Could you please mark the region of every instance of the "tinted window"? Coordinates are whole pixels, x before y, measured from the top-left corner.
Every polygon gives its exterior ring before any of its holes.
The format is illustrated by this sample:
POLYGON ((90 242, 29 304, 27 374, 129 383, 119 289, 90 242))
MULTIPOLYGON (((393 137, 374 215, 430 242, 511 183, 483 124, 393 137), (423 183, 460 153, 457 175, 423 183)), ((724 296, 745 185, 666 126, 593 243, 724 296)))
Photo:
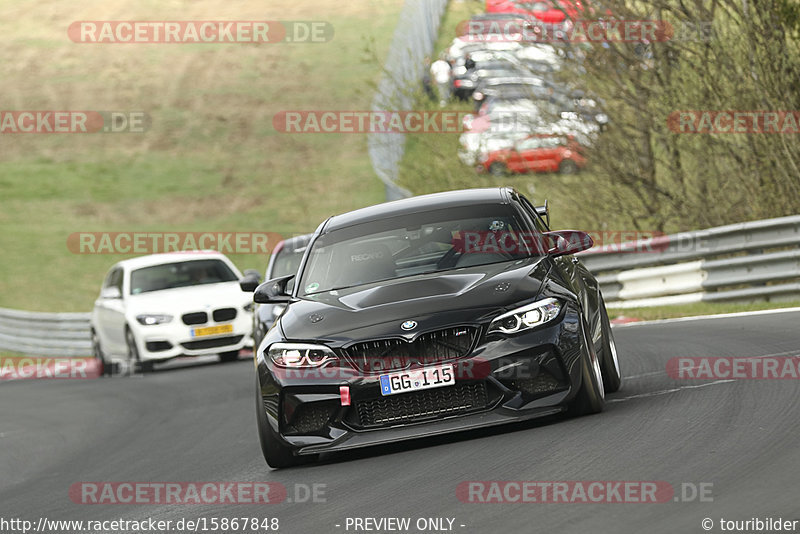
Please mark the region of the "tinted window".
POLYGON ((271 277, 278 277, 296 274, 306 248, 304 247, 298 249, 290 250, 284 247, 277 254, 274 261, 271 277))
POLYGON ((120 268, 115 268, 108 274, 104 282, 103 288, 115 287, 120 290, 120 295, 122 291, 122 280, 123 282, 122 269, 120 268))
POLYGON ((301 278, 300 295, 309 294, 421 274, 520 259, 534 254, 525 245, 500 247, 487 246, 504 238, 516 239, 520 232, 531 232, 530 226, 525 224, 508 205, 477 205, 418 213, 351 226, 325 234, 316 240, 301 278))

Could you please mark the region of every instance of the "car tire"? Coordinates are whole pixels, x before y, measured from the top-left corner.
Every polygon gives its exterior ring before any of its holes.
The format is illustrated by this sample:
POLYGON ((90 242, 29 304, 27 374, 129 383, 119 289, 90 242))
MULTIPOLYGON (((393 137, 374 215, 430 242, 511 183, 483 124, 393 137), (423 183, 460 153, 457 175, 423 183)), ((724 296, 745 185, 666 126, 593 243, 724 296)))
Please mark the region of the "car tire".
POLYGON ((139 352, 134 336, 130 328, 128 327, 125 334, 129 364, 133 369, 145 374, 153 372, 154 365, 152 361, 142 361, 139 352))
POLYGON ((613 393, 619 390, 622 383, 622 378, 618 355, 610 322, 604 302, 601 297, 600 304, 602 344, 601 369, 605 391, 608 393, 613 393))
POLYGON ((559 165, 559 173, 566 175, 576 174, 579 170, 577 164, 573 160, 565 159, 559 165))
POLYGON ((221 353, 218 355, 220 362, 230 362, 237 361, 239 356, 240 350, 236 350, 234 351, 229 351, 221 353))
POLYGON ((90 331, 92 351, 93 356, 97 366, 99 367, 99 374, 102 376, 111 376, 113 370, 112 365, 106 362, 99 339, 95 330, 92 328, 90 331))
POLYGON ((594 414, 602 411, 605 404, 605 393, 602 373, 599 360, 593 346, 589 341, 586 324, 582 321, 582 325, 585 353, 582 358, 582 384, 568 411, 570 415, 576 416, 594 414))
POLYGON ((317 457, 316 455, 308 456, 295 456, 290 449, 281 443, 278 435, 272 427, 267 418, 261 392, 258 372, 256 372, 255 389, 255 394, 257 425, 262 452, 265 460, 268 465, 273 468, 286 468, 314 461, 317 457))
POLYGON ((489 172, 492 176, 499 177, 504 177, 507 173, 507 168, 505 164, 500 162, 493 162, 489 167, 489 172))

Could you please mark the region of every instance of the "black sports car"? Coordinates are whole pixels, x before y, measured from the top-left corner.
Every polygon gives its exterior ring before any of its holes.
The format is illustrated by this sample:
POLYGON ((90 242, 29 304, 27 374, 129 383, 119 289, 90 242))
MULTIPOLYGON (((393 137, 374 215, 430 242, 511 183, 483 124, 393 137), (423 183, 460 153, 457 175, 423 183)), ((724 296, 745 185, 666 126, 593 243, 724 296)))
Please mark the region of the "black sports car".
POLYGON ((314 232, 290 291, 286 289, 294 274, 273 279, 258 286, 253 297, 256 303, 285 303, 287 307, 255 352, 257 421, 264 458, 271 467, 287 467, 323 453, 512 422, 564 412, 582 414, 602 411, 606 392, 616 391, 622 382, 610 325, 596 280, 572 253, 592 247, 591 238, 581 231, 548 231, 546 206, 537 208, 512 188, 466 190, 416 197, 370 207, 329 218, 314 232))

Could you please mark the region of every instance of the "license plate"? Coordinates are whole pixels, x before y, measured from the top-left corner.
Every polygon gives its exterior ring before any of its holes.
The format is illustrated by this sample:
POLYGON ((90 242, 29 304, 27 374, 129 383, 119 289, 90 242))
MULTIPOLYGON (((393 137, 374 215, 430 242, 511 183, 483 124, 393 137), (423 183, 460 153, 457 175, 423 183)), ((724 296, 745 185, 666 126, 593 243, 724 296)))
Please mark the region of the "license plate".
POLYGON ((433 366, 411 371, 406 371, 388 374, 380 375, 380 380, 381 394, 384 396, 395 394, 447 386, 456 384, 452 364, 446 364, 447 365, 433 366))
POLYGON ((224 325, 219 325, 204 327, 198 327, 192 329, 192 337, 201 337, 224 334, 233 333, 233 324, 222 324, 224 325))

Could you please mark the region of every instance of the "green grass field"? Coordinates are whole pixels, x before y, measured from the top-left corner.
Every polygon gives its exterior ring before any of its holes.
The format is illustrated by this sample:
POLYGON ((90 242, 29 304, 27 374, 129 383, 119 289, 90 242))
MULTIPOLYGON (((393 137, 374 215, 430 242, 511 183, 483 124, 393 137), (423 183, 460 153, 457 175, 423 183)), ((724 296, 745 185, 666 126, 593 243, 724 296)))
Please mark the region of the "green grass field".
MULTIPOLYGON (((368 109, 403 0, 374 0, 345 4, 328 0, 276 0, 266 4, 241 4, 212 0, 187 3, 136 2, 129 0, 75 3, 58 0, 44 4, 6 3, 0 6, 0 56, 5 69, 0 81, 5 110, 65 110, 144 111, 153 123, 146 133, 76 135, 5 134, 0 137, 0 245, 3 255, 0 271, 0 306, 39 311, 89 311, 105 272, 115 262, 130 255, 76 255, 67 250, 67 238, 72 232, 135 231, 218 231, 275 232, 285 235, 311 231, 327 216, 383 201, 384 190, 372 171, 363 134, 281 134, 272 127, 272 115, 283 110, 368 109), (67 38, 67 26, 79 20, 314 20, 332 23, 336 35, 330 42, 298 44, 75 44, 67 38)), ((264 269, 267 257, 252 255, 231 256, 240 268, 264 269)))

